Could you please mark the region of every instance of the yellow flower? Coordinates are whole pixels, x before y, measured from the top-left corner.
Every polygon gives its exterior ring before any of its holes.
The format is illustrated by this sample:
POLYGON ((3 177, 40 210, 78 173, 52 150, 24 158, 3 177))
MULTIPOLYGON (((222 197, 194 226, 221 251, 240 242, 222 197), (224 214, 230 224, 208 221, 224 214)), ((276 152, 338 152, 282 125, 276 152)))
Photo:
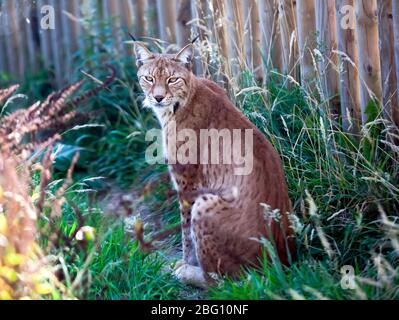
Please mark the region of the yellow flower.
POLYGON ((5 266, 0 266, 0 276, 1 276, 11 282, 15 282, 17 279, 17 275, 16 271, 12 268, 5 266))
POLYGON ((31 200, 34 202, 39 199, 40 195, 40 186, 37 186, 34 190, 31 196, 31 200))
POLYGON ((75 236, 78 241, 82 241, 84 239, 87 241, 91 241, 95 239, 95 232, 96 232, 95 228, 94 228, 90 226, 83 226, 83 227, 79 229, 79 230, 76 234, 76 236, 75 236))
POLYGON ((5 264, 12 266, 16 266, 21 264, 23 262, 24 258, 24 256, 20 254, 14 253, 13 254, 12 252, 5 255, 4 260, 5 264))
POLYGON ((9 292, 5 290, 1 290, 0 293, 0 300, 12 300, 12 298, 9 292))
POLYGON ((46 295, 51 293, 53 289, 53 287, 48 283, 39 283, 35 285, 35 292, 41 295, 46 295))
POLYGON ((0 213, 0 234, 4 234, 5 235, 7 231, 7 220, 4 214, 2 213, 0 213))

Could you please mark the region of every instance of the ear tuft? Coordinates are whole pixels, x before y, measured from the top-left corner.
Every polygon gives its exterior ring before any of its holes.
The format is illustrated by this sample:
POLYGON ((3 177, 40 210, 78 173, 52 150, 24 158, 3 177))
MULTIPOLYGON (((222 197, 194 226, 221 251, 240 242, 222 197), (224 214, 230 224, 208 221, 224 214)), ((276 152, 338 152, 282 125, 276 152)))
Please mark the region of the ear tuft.
POLYGON ((180 62, 185 64, 188 67, 190 67, 194 56, 194 48, 193 44, 190 43, 184 47, 176 54, 174 59, 180 62))
POLYGON ((136 63, 137 67, 141 67, 144 63, 146 61, 153 58, 154 56, 144 45, 138 42, 135 42, 134 44, 134 48, 136 59, 136 63))

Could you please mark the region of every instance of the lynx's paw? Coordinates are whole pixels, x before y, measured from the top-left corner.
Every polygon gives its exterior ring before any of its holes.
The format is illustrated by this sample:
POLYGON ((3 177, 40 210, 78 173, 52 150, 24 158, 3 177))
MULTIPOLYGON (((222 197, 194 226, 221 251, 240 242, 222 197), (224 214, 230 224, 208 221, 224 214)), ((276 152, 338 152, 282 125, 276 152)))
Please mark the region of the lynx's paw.
POLYGON ((183 260, 185 259, 181 259, 179 260, 175 263, 174 268, 176 270, 178 269, 183 265, 187 263, 183 260))
POLYGON ((176 270, 174 271, 174 275, 183 283, 195 286, 202 288, 206 288, 208 287, 208 283, 201 268, 196 266, 193 266, 183 262, 182 260, 181 260, 176 263, 176 270))

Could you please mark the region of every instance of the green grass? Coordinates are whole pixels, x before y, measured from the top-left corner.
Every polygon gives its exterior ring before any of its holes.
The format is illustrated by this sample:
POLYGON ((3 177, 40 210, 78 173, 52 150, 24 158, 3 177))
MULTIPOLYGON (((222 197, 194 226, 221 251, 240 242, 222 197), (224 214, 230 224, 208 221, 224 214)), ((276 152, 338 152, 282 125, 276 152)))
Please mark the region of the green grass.
POLYGON ((163 270, 165 261, 162 256, 156 253, 148 255, 141 253, 136 242, 126 238, 123 226, 120 225, 109 229, 106 235, 102 238, 99 250, 99 254, 95 256, 90 264, 89 269, 93 279, 88 293, 87 298, 93 299, 175 299, 179 297, 180 284, 173 278, 171 274, 163 270))

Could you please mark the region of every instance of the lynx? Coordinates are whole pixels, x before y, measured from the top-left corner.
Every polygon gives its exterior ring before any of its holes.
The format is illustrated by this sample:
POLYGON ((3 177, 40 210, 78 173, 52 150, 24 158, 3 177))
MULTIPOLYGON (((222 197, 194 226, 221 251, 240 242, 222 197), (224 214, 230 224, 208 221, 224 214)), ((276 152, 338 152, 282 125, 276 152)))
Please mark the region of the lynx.
MULTIPOLYGON (((263 246, 258 239, 265 238, 273 243, 282 263, 289 263, 294 253, 294 241, 289 216, 292 210, 281 161, 276 151, 263 135, 230 101, 226 92, 214 82, 194 75, 191 69, 194 52, 193 44, 189 44, 175 54, 153 53, 140 42, 135 42, 135 51, 139 82, 145 95, 144 106, 152 109, 158 119, 162 129, 165 159, 177 158, 174 149, 168 147, 168 138, 172 133, 172 128, 178 132, 188 129, 200 136, 200 131, 206 129, 227 130, 233 134, 233 130, 249 130, 253 133, 252 142, 253 161, 251 171, 244 174, 237 174, 238 163, 182 163, 178 161, 169 164, 170 175, 178 194, 181 216, 183 255, 182 260, 176 264, 175 274, 181 281, 206 287, 212 280, 209 274, 230 275, 237 275, 243 266, 256 266, 259 261, 263 246), (265 214, 265 204, 274 213, 278 212, 277 217, 265 214)), ((202 155, 206 151, 215 150, 211 144, 200 142, 197 147, 197 153, 202 155)), ((232 152, 242 154, 245 147, 244 135, 240 135, 239 149, 232 152)), ((220 154, 219 159, 223 158, 222 145, 216 149, 220 154)), ((177 149, 187 142, 176 140, 177 149)))

